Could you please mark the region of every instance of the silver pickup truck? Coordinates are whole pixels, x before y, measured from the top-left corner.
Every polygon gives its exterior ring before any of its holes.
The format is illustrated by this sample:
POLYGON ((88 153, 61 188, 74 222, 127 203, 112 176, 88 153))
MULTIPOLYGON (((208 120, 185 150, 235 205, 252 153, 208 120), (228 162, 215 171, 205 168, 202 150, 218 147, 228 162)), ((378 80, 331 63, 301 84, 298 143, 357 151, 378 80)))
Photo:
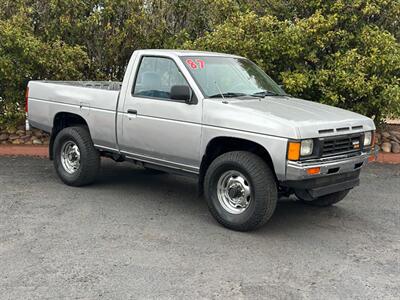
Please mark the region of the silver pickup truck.
POLYGON ((72 186, 80 186, 92 183, 99 171, 101 156, 120 161, 130 161, 148 169, 192 175, 198 178, 200 191, 204 192, 210 211, 217 221, 229 228, 242 231, 252 230, 264 224, 273 214, 279 197, 294 194, 299 201, 316 206, 328 206, 342 200, 352 188, 358 185, 361 168, 374 158, 374 124, 371 119, 349 111, 292 97, 284 92, 274 81, 252 62, 240 56, 208 52, 160 50, 142 50, 134 52, 127 67, 123 82, 29 81, 27 94, 28 123, 51 134, 49 150, 57 173, 63 182, 72 186))

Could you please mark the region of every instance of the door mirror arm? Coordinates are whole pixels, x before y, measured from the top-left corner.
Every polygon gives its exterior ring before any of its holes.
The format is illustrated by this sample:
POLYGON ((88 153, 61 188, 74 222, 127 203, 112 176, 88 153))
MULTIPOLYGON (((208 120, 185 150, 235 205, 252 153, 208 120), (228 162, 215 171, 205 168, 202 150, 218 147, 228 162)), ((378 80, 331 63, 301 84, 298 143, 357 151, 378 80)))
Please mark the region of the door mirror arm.
POLYGON ((191 88, 191 96, 189 101, 186 101, 186 103, 190 105, 194 105, 198 103, 198 99, 196 95, 191 88))

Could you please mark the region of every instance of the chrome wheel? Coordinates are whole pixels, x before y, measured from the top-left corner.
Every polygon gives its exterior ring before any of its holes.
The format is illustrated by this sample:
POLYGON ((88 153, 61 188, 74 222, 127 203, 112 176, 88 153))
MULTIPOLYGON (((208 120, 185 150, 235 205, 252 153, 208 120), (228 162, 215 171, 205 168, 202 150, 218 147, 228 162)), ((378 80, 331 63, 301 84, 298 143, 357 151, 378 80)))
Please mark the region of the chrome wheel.
POLYGON ((79 169, 80 165, 80 152, 78 146, 72 141, 68 141, 63 144, 63 145, 61 149, 61 162, 64 169, 67 173, 72 174, 73 174, 79 169))
POLYGON ((251 201, 251 187, 249 182, 245 176, 237 171, 231 170, 222 174, 218 181, 217 188, 217 193, 218 199, 221 205, 224 209, 230 213, 235 214, 240 214, 244 212, 249 206, 251 201))

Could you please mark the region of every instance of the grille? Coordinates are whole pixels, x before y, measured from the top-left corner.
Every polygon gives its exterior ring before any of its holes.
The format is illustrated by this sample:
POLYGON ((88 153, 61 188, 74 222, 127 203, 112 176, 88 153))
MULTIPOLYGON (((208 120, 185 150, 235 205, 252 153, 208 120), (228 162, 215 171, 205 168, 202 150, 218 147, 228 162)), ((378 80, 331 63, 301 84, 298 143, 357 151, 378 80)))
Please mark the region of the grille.
POLYGON ((361 135, 347 135, 345 136, 341 136, 322 140, 322 156, 328 156, 340 154, 360 151, 362 146, 361 135))

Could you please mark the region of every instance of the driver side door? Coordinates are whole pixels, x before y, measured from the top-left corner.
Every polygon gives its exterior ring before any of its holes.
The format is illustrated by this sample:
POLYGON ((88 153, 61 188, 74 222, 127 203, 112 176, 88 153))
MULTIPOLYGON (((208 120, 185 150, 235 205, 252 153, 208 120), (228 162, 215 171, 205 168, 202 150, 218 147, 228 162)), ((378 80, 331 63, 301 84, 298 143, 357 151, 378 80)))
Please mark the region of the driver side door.
POLYGON ((200 165, 199 154, 201 131, 201 104, 188 104, 183 101, 171 99, 170 94, 172 86, 181 85, 190 85, 174 60, 168 57, 152 56, 143 55, 140 59, 131 92, 125 99, 123 110, 122 133, 119 138, 120 150, 129 157, 156 164, 197 173, 200 165))

